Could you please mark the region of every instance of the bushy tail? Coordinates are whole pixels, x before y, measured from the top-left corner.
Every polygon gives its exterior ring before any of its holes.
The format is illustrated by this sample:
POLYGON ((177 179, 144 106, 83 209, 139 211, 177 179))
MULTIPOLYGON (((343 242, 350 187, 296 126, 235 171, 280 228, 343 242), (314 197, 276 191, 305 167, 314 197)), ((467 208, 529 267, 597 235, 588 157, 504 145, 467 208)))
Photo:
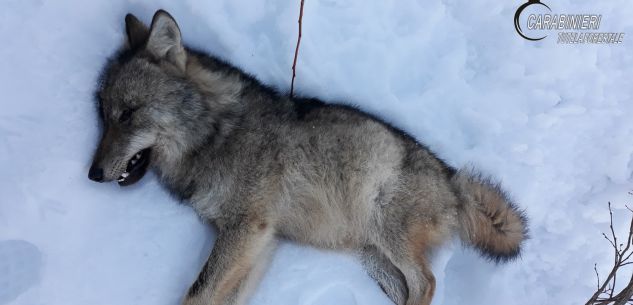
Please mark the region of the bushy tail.
POLYGON ((451 181, 462 203, 459 211, 460 233, 461 239, 475 248, 484 256, 496 262, 504 262, 516 258, 520 253, 522 244, 528 237, 527 219, 523 212, 516 207, 508 198, 497 183, 493 183, 487 178, 471 170, 459 170, 451 181))

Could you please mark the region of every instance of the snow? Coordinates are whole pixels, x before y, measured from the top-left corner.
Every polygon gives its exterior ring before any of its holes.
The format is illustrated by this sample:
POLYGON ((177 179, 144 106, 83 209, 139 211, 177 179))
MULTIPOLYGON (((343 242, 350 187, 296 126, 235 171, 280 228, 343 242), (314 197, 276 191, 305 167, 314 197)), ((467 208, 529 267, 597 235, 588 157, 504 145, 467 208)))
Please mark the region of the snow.
MULTIPOLYGON (((303 94, 354 103, 413 134, 455 167, 472 165, 500 179, 531 219, 531 237, 520 260, 495 267, 456 243, 447 245, 433 260, 438 283, 434 305, 473 304, 582 304, 595 289, 594 262, 603 274, 610 268, 610 249, 600 233, 608 229, 607 201, 613 202, 617 232, 624 235, 629 215, 623 206, 631 201, 633 161, 633 51, 630 36, 620 45, 556 45, 553 36, 539 43, 521 39, 514 31, 511 17, 522 1, 468 0, 374 1, 307 0, 295 88, 303 94)), ((0 71, 0 169, 0 304, 23 305, 176 304, 196 275, 213 243, 214 232, 199 222, 192 210, 170 198, 151 175, 128 189, 90 182, 86 176, 98 133, 93 96, 95 81, 104 61, 123 42, 123 16, 131 11, 148 23, 155 9, 164 8, 177 18, 186 42, 228 60, 269 84, 288 90, 296 36, 299 1, 233 0, 187 0, 178 2, 141 0, 79 1, 4 0, 0 14, 0 58, 4 59, 0 71)), ((265 305, 373 305, 392 304, 352 255, 283 242, 250 303, 265 305)), ((588 1, 561 0, 547 4, 562 11, 601 13, 604 30, 633 34, 632 3, 626 0, 588 1)))

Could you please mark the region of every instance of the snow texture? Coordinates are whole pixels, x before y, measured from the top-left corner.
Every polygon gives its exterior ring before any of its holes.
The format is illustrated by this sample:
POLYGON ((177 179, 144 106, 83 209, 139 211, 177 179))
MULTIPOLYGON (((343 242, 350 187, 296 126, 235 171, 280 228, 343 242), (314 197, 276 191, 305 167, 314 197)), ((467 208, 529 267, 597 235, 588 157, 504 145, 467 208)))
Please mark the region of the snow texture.
MULTIPOLYGON (((613 201, 618 234, 624 234, 629 215, 623 205, 631 201, 633 161, 633 37, 626 36, 622 45, 557 45, 555 36, 536 43, 518 37, 511 20, 521 1, 475 0, 373 1, 357 0, 306 0, 302 41, 295 88, 302 94, 355 104, 413 134, 455 167, 472 165, 498 178, 522 207, 526 208, 531 222, 531 237, 520 260, 496 267, 456 243, 448 244, 433 260, 438 283, 434 305, 545 304, 582 304, 595 289, 594 262, 603 274, 610 268, 610 249, 600 233, 608 229, 607 201, 613 201)), ((146 0, 71 1, 3 0, 0 12, 0 93, 0 195, 0 304, 45 305, 177 304, 197 273, 213 244, 214 232, 199 221, 193 210, 169 197, 152 174, 130 189, 88 181, 87 172, 98 135, 93 92, 100 68, 124 39, 123 18, 130 11, 147 23, 156 9, 165 8, 178 20, 186 43, 226 59, 282 91, 289 88, 293 53, 296 41, 299 1, 233 0, 150 1, 146 0)), ((352 255, 283 242, 250 303, 262 305, 370 305, 392 304, 367 274, 352 255)), ((559 11, 603 14, 601 30, 633 33, 633 3, 629 0, 592 1, 557 0, 547 4, 559 11)))

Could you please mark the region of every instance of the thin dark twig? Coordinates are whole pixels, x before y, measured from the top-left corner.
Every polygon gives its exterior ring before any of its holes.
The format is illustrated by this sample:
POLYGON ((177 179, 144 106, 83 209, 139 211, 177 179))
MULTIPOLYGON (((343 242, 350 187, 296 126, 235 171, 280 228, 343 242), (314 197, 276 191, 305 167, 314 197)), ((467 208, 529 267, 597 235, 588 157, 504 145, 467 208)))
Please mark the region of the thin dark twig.
POLYGON ((618 261, 620 254, 617 248, 617 237, 614 231, 613 224, 613 214, 611 206, 611 202, 608 202, 608 206, 610 215, 610 227, 611 233, 613 240, 613 245, 616 251, 614 252, 616 253, 615 258, 615 264, 618 261))
POLYGON ((603 237, 608 241, 609 241, 609 242, 613 247, 617 249, 617 247, 615 243, 604 233, 602 233, 603 237))
POLYGON ((597 263, 594 264, 594 269, 597 279, 597 288, 599 291, 600 287, 600 279, 599 274, 597 268, 597 263))
POLYGON ((296 66, 298 55, 301 40, 302 34, 302 21, 304 4, 304 0, 300 0, 300 10, 298 22, 298 36, 294 56, 292 68, 292 77, 291 84, 290 97, 293 97, 294 93, 294 83, 296 75, 296 66))

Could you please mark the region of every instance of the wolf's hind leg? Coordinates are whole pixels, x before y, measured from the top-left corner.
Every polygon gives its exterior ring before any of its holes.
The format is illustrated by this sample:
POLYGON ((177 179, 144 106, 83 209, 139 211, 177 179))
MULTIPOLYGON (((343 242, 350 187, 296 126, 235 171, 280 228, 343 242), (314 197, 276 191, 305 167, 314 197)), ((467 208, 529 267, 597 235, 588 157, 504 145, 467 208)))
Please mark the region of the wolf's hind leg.
POLYGON ((434 276, 432 272, 430 264, 425 256, 421 255, 421 256, 417 257, 417 261, 422 273, 426 283, 426 288, 423 294, 423 300, 422 304, 431 304, 432 299, 436 288, 436 281, 434 276))
POLYGON ((362 263, 368 273, 379 285, 391 300, 397 305, 405 305, 408 294, 408 290, 404 276, 400 270, 376 247, 372 245, 369 245, 360 250, 360 254, 362 263))
POLYGON ((376 243, 380 250, 404 276, 408 293, 405 305, 430 305, 433 297, 436 286, 436 281, 432 273, 427 256, 439 243, 439 239, 438 230, 434 230, 431 226, 427 226, 423 223, 414 223, 409 225, 405 234, 393 234, 393 232, 385 232, 381 237, 379 243, 376 243))
POLYGON ((219 229, 219 234, 211 254, 203 269, 189 290, 182 303, 184 305, 241 305, 245 303, 252 288, 262 272, 276 243, 273 225, 261 219, 251 220, 242 219, 219 229))
POLYGON ((408 255, 404 256, 400 256, 400 254, 395 254, 393 261, 395 265, 404 275, 408 291, 407 301, 403 304, 410 305, 430 305, 435 291, 435 279, 424 259, 420 260, 408 255))

